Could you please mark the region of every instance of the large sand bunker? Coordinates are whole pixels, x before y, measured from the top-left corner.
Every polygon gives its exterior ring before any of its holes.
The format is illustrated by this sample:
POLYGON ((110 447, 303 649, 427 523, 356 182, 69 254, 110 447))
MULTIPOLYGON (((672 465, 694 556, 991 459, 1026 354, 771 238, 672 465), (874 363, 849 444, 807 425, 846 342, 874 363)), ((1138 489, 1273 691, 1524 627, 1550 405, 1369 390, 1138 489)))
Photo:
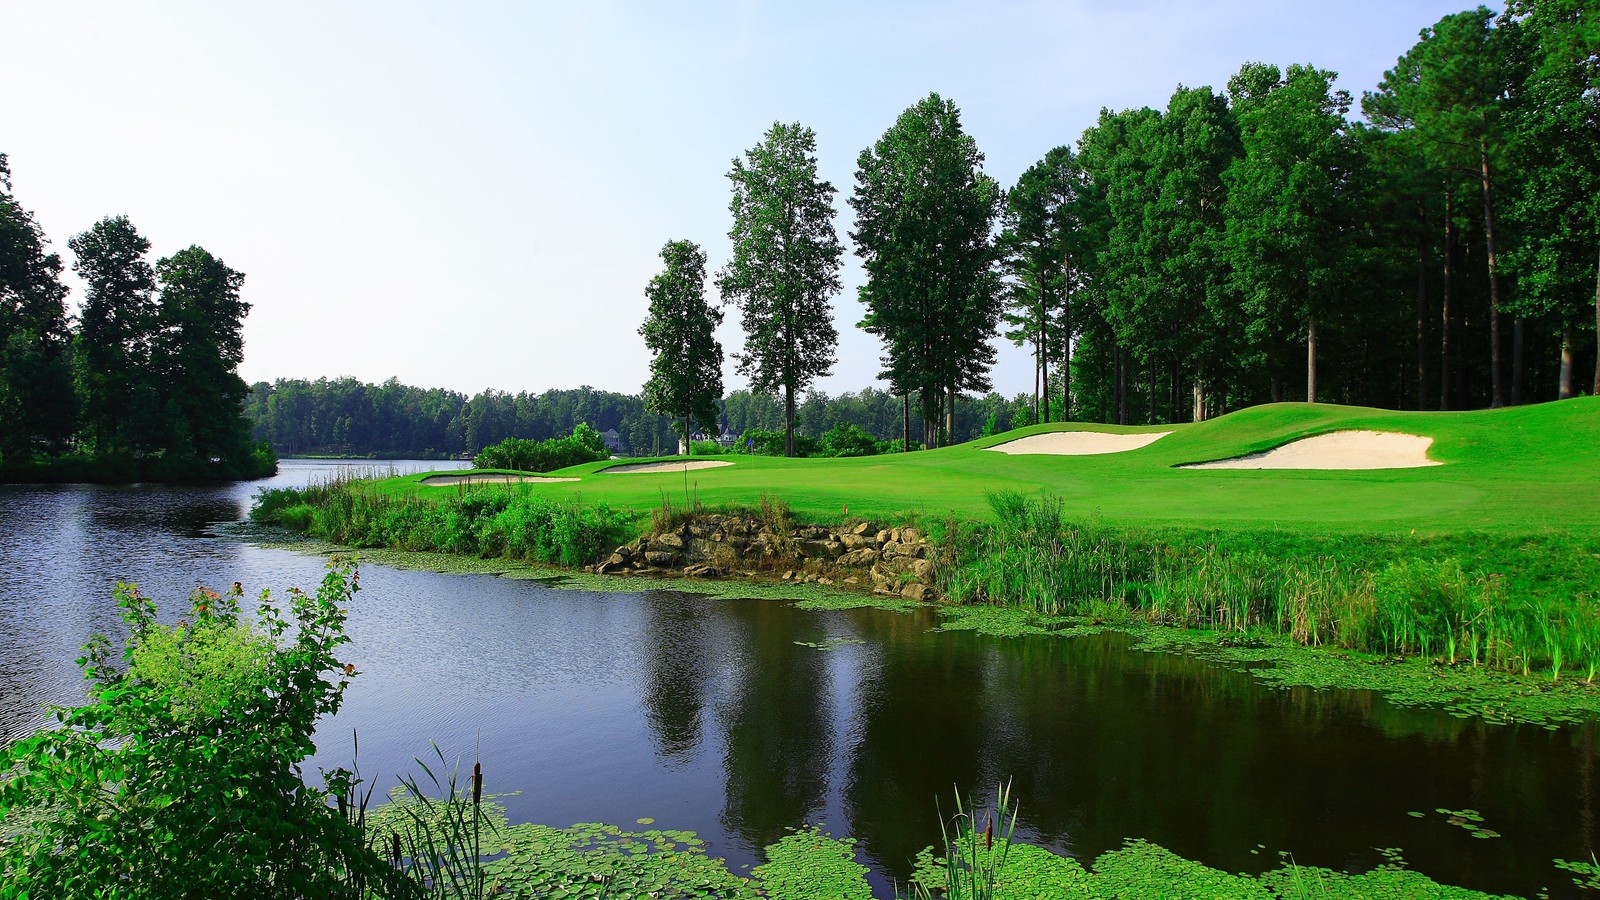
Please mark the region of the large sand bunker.
POLYGON ((1064 431, 1039 434, 1021 438, 984 449, 1008 454, 1047 455, 1094 455, 1130 451, 1144 447, 1172 432, 1159 432, 1132 434, 1120 434, 1085 431, 1064 431))
POLYGON ((577 482, 579 478, 569 477, 552 477, 537 475, 519 475, 499 473, 485 473, 483 474, 446 475, 434 475, 421 479, 421 484, 429 486, 452 486, 466 484, 546 483, 565 482, 577 482))
POLYGON ((1180 468, 1227 469, 1253 469, 1360 470, 1425 467, 1442 464, 1427 457, 1427 450, 1433 441, 1432 437, 1374 431, 1353 430, 1334 432, 1303 438, 1264 452, 1235 458, 1187 465, 1180 468))
POLYGON ((605 474, 627 474, 672 473, 728 466, 733 464, 726 461, 700 460, 681 460, 674 461, 618 465, 599 470, 605 474))

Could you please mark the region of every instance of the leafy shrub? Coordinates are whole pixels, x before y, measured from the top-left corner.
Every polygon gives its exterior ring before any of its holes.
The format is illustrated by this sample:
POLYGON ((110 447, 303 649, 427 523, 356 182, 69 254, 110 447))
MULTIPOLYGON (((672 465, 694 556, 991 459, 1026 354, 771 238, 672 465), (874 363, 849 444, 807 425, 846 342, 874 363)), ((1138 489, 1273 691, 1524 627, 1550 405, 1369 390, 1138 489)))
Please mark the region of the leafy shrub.
MULTIPOLYGON (((758 429, 751 429, 744 432, 735 446, 736 452, 767 456, 783 456, 785 451, 785 433, 781 431, 758 429)), ((816 441, 797 432, 795 436, 795 448, 797 457, 807 457, 817 455, 818 445, 816 441)))
POLYGON ((315 595, 292 589, 286 612, 263 593, 254 626, 242 617, 240 585, 225 594, 200 589, 191 596, 189 621, 171 627, 158 624, 155 605, 131 586, 119 585, 115 595, 129 633, 120 668, 105 637, 92 638, 80 663, 91 683, 85 706, 55 711, 60 723, 0 750, 0 818, 16 830, 0 846, 0 897, 363 897, 404 888, 349 815, 356 780, 344 769, 323 773, 328 789, 311 789, 302 780, 301 762, 314 751, 312 736, 317 718, 337 711, 353 670, 339 662, 335 652, 344 642, 345 609, 358 586, 354 567, 335 561, 315 595))
POLYGON ((575 465, 607 459, 610 455, 602 436, 588 424, 579 423, 570 436, 539 441, 517 438, 508 438, 497 444, 485 448, 474 458, 474 467, 481 469, 505 469, 534 472, 549 472, 575 465))
POLYGON ((820 455, 831 457, 854 457, 874 455, 879 452, 878 443, 872 435, 857 426, 842 421, 822 435, 819 444, 820 455))

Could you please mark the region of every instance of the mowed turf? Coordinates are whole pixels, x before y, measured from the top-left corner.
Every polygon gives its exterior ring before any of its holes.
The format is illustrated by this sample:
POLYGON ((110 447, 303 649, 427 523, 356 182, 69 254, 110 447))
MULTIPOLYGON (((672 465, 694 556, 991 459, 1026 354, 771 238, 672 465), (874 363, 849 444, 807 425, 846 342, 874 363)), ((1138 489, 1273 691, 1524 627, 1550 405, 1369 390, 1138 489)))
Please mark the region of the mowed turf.
MULTIPOLYGON (((602 471, 618 461, 581 465, 550 474, 580 478, 575 482, 508 485, 514 492, 648 511, 666 499, 679 506, 694 500, 707 506, 754 505, 763 494, 784 501, 803 520, 832 521, 849 516, 890 520, 990 516, 986 495, 995 491, 1047 492, 1063 498, 1066 515, 1149 526, 1282 528, 1362 532, 1416 529, 1419 533, 1593 530, 1600 526, 1600 397, 1497 410, 1419 413, 1301 403, 1266 404, 1193 425, 1132 427, 1072 423, 1035 426, 949 448, 887 456, 841 459, 787 459, 736 454, 713 457, 733 465, 687 472, 618 474, 602 471), (1354 471, 1180 469, 1175 466, 1261 452, 1300 438, 1341 430, 1368 430, 1432 436, 1428 456, 1443 465, 1422 468, 1354 471), (982 449, 1031 434, 1069 430, 1127 433, 1173 431, 1141 450, 1088 456, 1010 455, 982 449)), ((373 487, 386 493, 445 498, 461 488, 424 486, 422 474, 381 481, 373 487)))

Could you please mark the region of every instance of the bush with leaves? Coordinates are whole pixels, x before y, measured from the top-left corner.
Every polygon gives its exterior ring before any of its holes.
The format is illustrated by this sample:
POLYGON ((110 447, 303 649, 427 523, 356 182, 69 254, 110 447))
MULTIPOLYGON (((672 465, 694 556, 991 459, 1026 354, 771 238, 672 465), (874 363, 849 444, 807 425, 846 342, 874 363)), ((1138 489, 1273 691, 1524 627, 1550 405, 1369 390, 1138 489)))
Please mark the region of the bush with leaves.
POLYGON ((587 424, 578 423, 570 436, 539 441, 517 438, 508 438, 497 444, 485 448, 474 458, 474 467, 481 469, 505 469, 534 472, 548 472, 575 465, 607 459, 609 455, 604 439, 596 430, 587 424))
POLYGON ((105 637, 92 638, 80 663, 91 684, 85 706, 55 711, 59 724, 16 742, 0 752, 0 898, 223 897, 391 897, 406 890, 396 870, 364 839, 354 790, 358 780, 346 769, 322 773, 328 789, 307 787, 300 763, 314 751, 312 734, 318 718, 337 711, 354 668, 338 660, 347 607, 359 584, 354 566, 335 559, 316 594, 291 589, 287 611, 262 592, 254 623, 242 613, 242 586, 221 594, 201 588, 192 595, 189 617, 170 626, 158 623, 155 604, 132 586, 119 584, 115 594, 129 635, 119 663, 105 637))
POLYGON ((839 422, 821 436, 819 444, 820 455, 831 457, 853 457, 874 455, 879 452, 878 443, 872 435, 855 425, 844 422, 839 422))

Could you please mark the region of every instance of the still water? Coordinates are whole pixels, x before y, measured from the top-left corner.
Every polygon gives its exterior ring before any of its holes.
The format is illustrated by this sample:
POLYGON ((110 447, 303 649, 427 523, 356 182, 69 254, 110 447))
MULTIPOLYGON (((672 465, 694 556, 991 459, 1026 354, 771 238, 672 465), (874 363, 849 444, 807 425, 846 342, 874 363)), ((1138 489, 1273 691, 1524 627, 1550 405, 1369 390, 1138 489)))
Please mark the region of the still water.
MULTIPOLYGON (((783 601, 713 600, 680 592, 602 593, 557 590, 532 581, 365 567, 343 656, 360 668, 340 714, 322 724, 314 766, 349 765, 359 735, 359 768, 386 788, 436 743, 450 759, 482 757, 488 791, 502 792, 513 821, 630 823, 648 815, 659 827, 695 830, 738 869, 796 824, 822 821, 833 834, 853 836, 884 897, 917 850, 938 838, 935 796, 948 808, 953 787, 986 794, 1008 777, 1021 804, 1020 834, 1085 860, 1138 836, 1227 871, 1261 871, 1288 851, 1298 863, 1359 870, 1381 863, 1381 848, 1399 848, 1410 865, 1443 882, 1526 895, 1573 890, 1551 859, 1589 859, 1596 846, 1596 729, 1501 726, 1392 706, 1368 692, 1270 690, 1243 673, 1189 658, 1130 651, 1122 638, 1007 638, 934 631, 931 613, 800 610, 783 601), (1432 810, 1475 808, 1500 838, 1476 839, 1432 810)), ((212 487, 0 486, 0 738, 13 738, 47 722, 41 706, 79 701, 84 685, 73 661, 90 633, 121 634, 110 586, 132 581, 174 613, 194 586, 313 587, 324 569, 322 557, 252 546, 218 528, 241 518, 257 488, 327 477, 335 464, 288 460, 272 481, 212 487)), ((401 471, 443 463, 401 463, 401 471)))

